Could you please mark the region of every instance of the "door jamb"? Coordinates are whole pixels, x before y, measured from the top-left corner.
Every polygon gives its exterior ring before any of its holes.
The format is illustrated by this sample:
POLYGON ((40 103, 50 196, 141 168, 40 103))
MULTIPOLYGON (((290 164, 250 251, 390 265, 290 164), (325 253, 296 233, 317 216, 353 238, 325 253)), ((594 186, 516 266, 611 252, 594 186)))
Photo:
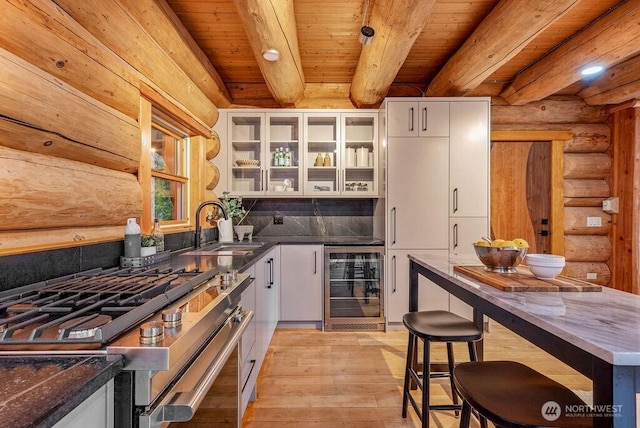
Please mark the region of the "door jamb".
POLYGON ((551 168, 550 175, 551 190, 550 201, 550 250, 552 254, 560 255, 564 255, 564 194, 563 190, 564 186, 563 166, 564 156, 564 142, 573 139, 574 135, 572 131, 566 130, 515 130, 495 130, 491 131, 491 142, 513 142, 517 141, 522 142, 550 142, 551 154, 550 164, 551 168))

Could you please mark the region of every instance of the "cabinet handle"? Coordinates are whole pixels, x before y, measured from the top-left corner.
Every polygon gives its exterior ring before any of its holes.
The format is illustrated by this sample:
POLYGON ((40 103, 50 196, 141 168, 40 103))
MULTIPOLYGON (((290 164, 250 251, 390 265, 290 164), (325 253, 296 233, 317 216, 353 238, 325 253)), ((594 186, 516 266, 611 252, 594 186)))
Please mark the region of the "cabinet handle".
POLYGON ((453 229, 453 249, 456 249, 458 245, 458 224, 454 224, 453 229))
POLYGON ((427 107, 424 107, 422 113, 422 131, 427 131, 427 120, 428 116, 427 107))
POLYGON ((392 256, 392 278, 393 284, 392 293, 395 293, 396 291, 396 256, 392 256))
POLYGON ((453 193, 453 213, 456 213, 458 210, 458 188, 454 188, 453 193))
POLYGON ((315 275, 317 272, 317 251, 314 251, 314 261, 313 274, 315 275))
POLYGON ((274 283, 273 277, 274 279, 273 270, 273 258, 271 258, 267 260, 267 263, 269 267, 269 281, 267 287, 267 288, 271 289, 274 283))
POLYGON ((409 111, 409 131, 413 131, 414 129, 414 119, 413 117, 414 113, 414 109, 412 106, 409 111))
POLYGON ((391 211, 392 215, 392 229, 391 227, 392 233, 392 245, 395 245, 396 241, 396 219, 397 215, 396 211, 396 207, 393 207, 391 211))

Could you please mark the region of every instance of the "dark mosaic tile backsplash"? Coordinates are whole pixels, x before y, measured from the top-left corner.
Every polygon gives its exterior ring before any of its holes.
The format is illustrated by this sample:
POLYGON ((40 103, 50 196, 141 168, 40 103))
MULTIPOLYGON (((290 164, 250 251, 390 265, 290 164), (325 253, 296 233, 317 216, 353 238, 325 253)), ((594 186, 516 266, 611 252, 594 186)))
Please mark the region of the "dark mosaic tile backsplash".
MULTIPOLYGON (((339 199, 269 199, 267 200, 245 200, 245 207, 253 205, 245 223, 254 225, 254 236, 371 236, 373 232, 373 221, 374 201, 370 199, 355 199, 351 200, 339 199), (283 225, 273 225, 273 215, 282 215, 283 225)), ((79 272, 96 268, 108 268, 118 266, 120 257, 123 253, 123 241, 111 242, 0 257, 0 291, 79 272)), ((193 232, 165 235, 165 249, 174 250, 193 246, 193 232)), ((208 229, 202 232, 208 241, 217 239, 217 230, 208 229)))

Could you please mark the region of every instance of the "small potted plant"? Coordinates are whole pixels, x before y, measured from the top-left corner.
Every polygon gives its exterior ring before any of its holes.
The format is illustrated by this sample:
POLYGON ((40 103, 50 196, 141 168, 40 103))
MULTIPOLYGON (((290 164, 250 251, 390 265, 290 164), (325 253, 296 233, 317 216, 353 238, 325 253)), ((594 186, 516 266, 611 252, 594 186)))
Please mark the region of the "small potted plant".
POLYGON ((255 200, 249 209, 245 209, 243 205, 243 196, 233 197, 229 197, 229 192, 225 191, 221 200, 226 210, 229 217, 234 222, 234 229, 239 241, 243 240, 245 235, 247 235, 250 242, 252 239, 253 229, 253 225, 243 225, 242 223, 246 218, 251 209, 255 203, 255 200))
POLYGON ((144 257, 152 255, 156 253, 156 241, 154 235, 141 234, 141 257, 144 257))

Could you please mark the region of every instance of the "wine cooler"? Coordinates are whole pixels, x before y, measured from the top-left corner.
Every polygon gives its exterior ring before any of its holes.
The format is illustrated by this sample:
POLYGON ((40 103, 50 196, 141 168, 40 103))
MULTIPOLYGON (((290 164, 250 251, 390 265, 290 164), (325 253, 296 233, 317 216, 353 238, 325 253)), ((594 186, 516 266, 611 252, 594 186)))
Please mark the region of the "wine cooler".
POLYGON ((383 294, 384 286, 383 282, 384 248, 377 246, 365 246, 361 247, 345 246, 324 247, 325 261, 324 313, 323 328, 327 331, 385 331, 384 301, 383 294))

